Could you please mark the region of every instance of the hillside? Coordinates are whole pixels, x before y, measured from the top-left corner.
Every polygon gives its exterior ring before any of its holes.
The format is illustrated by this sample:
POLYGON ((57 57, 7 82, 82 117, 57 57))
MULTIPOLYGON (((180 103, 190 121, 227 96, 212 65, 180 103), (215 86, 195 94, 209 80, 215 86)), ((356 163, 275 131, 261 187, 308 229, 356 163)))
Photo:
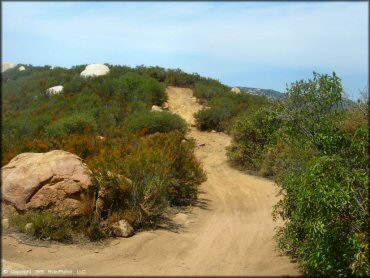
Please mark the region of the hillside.
MULTIPOLYGON (((189 136, 196 140, 197 147, 195 153, 207 172, 208 180, 201 185, 198 201, 193 207, 174 215, 172 228, 165 228, 154 231, 144 231, 131 238, 122 240, 116 239, 109 244, 94 248, 58 245, 54 244, 47 248, 33 247, 31 253, 23 252, 24 246, 8 236, 4 239, 3 256, 8 260, 13 260, 33 268, 81 269, 85 269, 87 275, 254 275, 299 275, 298 267, 287 258, 276 253, 273 238, 275 224, 271 218, 272 206, 278 201, 274 185, 271 181, 244 174, 228 166, 225 149, 230 143, 231 138, 223 133, 201 132, 192 127, 189 136)), ((193 114, 202 108, 199 104, 194 103, 191 89, 167 87, 169 109, 186 120, 189 125, 194 123, 193 114)))
POLYGON ((203 275, 297 275, 301 272, 309 276, 369 276, 368 211, 369 170, 368 163, 368 100, 353 106, 346 106, 341 78, 336 75, 314 73, 312 79, 296 81, 279 100, 267 96, 242 93, 212 79, 174 69, 141 66, 134 68, 124 66, 95 64, 75 66, 69 69, 20 65, 2 72, 2 154, 3 220, 3 254, 9 264, 20 263, 35 269, 66 268, 85 269, 88 275, 140 275, 144 274, 203 275), (70 204, 74 203, 73 214, 64 214, 58 210, 59 198, 64 198, 68 192, 70 204), (31 250, 21 242, 20 237, 33 246, 31 250), (18 188, 25 188, 22 198, 18 198, 18 188), (285 255, 297 262, 293 263, 285 255))

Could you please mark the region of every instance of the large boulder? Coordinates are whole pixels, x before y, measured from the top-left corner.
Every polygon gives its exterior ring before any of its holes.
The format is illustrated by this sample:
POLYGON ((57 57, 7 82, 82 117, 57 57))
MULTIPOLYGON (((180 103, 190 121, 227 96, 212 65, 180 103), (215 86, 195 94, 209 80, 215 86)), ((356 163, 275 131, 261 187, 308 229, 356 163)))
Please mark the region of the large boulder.
POLYGON ((17 64, 10 62, 4 62, 2 63, 1 72, 5 72, 5 71, 13 68, 16 67, 17 64))
POLYGON ((26 68, 23 66, 21 66, 17 69, 20 71, 24 71, 26 68))
POLYGON ((85 77, 91 77, 100 76, 108 74, 110 70, 109 70, 108 66, 107 66, 103 64, 91 64, 87 66, 86 66, 85 70, 80 73, 80 76, 85 77))
POLYGON ((57 85, 59 86, 55 86, 50 88, 46 90, 46 93, 50 95, 59 94, 63 91, 63 86, 61 85, 57 85))
POLYGON ((81 213, 81 201, 86 198, 87 190, 92 184, 89 174, 91 173, 86 166, 78 156, 68 152, 60 150, 55 150, 45 153, 23 153, 15 157, 6 165, 2 169, 2 196, 4 203, 13 206, 18 210, 36 209, 45 208, 51 208, 67 215, 77 215, 81 213))

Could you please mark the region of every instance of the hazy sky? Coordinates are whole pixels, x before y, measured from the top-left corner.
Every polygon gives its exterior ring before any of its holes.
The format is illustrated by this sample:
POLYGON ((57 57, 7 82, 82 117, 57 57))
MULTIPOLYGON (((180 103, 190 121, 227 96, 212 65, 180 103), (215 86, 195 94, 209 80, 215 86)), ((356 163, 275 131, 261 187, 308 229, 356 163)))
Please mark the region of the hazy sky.
POLYGON ((310 78, 313 71, 324 73, 336 72, 343 80, 345 90, 353 97, 358 97, 358 91, 368 87, 368 2, 336 2, 332 3, 286 2, 273 3, 269 2, 218 2, 138 2, 77 2, 28 2, 3 2, 2 19, 2 60, 18 63, 69 67, 76 64, 99 63, 121 64, 130 66, 143 65, 152 66, 157 65, 168 68, 180 68, 187 72, 196 72, 202 75, 218 79, 227 85, 266 88, 285 91, 286 85, 296 80, 310 78))

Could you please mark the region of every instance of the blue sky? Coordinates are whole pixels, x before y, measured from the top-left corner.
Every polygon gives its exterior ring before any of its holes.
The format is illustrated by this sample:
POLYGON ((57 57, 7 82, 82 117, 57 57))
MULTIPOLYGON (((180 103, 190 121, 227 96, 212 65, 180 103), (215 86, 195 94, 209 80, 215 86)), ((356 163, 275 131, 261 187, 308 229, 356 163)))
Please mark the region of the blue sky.
POLYGON ((335 71, 342 79, 345 90, 353 98, 357 98, 359 91, 368 87, 368 2, 277 2, 168 2, 60 2, 3 2, 2 19, 2 56, 4 61, 37 65, 47 65, 68 67, 79 64, 96 63, 122 64, 130 66, 143 65, 152 66, 157 65, 168 68, 180 68, 187 72, 196 72, 202 75, 218 79, 227 85, 266 88, 284 91, 291 82, 312 77, 312 72, 329 73, 335 71))

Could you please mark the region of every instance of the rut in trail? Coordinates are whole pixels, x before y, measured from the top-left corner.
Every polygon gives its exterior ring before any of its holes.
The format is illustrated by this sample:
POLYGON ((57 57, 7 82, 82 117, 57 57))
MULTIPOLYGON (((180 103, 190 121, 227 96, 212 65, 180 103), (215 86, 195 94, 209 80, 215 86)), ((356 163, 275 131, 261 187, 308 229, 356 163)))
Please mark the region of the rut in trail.
MULTIPOLYGON (((271 219, 272 206, 278 201, 276 186, 268 180, 244 174, 228 165, 225 150, 231 140, 228 134, 201 132, 192 127, 189 135, 196 139, 197 145, 206 144, 196 148, 196 155, 206 169, 208 180, 200 186, 199 204, 188 212, 179 214, 174 219, 182 228, 177 232, 169 230, 159 230, 142 232, 128 239, 114 239, 108 246, 96 247, 86 247, 54 244, 49 248, 34 247, 32 252, 26 252, 29 246, 20 244, 15 240, 6 236, 3 240, 3 259, 20 263, 35 269, 62 269, 85 270, 85 275, 281 275, 299 275, 298 267, 286 257, 278 255, 273 238, 276 223, 271 219)), ((169 87, 167 91, 169 96, 169 109, 182 116, 189 124, 193 123, 193 113, 202 108, 194 101, 191 89, 169 87)))

